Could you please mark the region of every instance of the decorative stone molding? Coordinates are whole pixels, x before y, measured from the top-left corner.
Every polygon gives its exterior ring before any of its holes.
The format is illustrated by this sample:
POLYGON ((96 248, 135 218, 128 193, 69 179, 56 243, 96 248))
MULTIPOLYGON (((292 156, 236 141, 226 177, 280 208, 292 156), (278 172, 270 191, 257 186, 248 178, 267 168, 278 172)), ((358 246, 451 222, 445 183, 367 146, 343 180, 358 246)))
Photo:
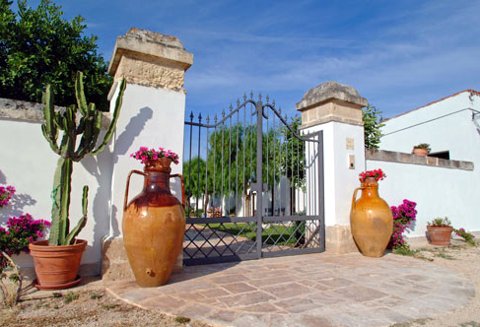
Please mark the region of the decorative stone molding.
POLYGON ((362 126, 363 124, 362 112, 360 109, 368 105, 368 101, 359 95, 358 91, 352 87, 335 82, 325 82, 313 88, 306 92, 301 101, 297 103, 296 108, 301 112, 302 118, 302 128, 306 128, 312 126, 333 121, 362 126))
POLYGON ((193 64, 193 55, 185 50, 182 43, 175 37, 136 28, 131 28, 125 35, 117 38, 111 62, 108 70, 115 80, 125 78, 128 83, 152 87, 168 89, 176 91, 183 91, 184 81, 184 73, 193 64))
POLYGON ((433 167, 456 169, 462 170, 473 171, 474 169, 474 163, 469 161, 449 160, 440 158, 425 156, 417 156, 412 154, 397 152, 381 150, 366 150, 366 160, 393 162, 405 164, 411 164, 428 166, 433 167))

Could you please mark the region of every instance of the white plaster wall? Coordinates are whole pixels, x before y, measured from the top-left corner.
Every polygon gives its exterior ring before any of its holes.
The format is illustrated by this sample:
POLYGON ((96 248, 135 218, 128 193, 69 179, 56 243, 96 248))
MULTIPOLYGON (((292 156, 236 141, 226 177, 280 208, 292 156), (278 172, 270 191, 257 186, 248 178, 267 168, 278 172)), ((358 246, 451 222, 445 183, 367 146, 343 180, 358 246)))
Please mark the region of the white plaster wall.
POLYGON ((378 167, 386 169, 387 179, 381 182, 381 193, 390 205, 397 205, 404 198, 417 202, 419 211, 419 223, 413 235, 423 235, 426 222, 437 216, 448 216, 456 227, 462 227, 476 231, 480 231, 480 222, 477 209, 480 196, 480 132, 476 128, 472 120, 472 110, 480 112, 480 97, 476 95, 470 96, 470 91, 462 93, 391 119, 385 122, 380 148, 386 150, 410 153, 414 144, 429 143, 433 152, 450 151, 450 159, 457 160, 471 161, 475 164, 473 172, 452 169, 371 161, 367 161, 367 169, 373 169, 378 167))
MULTIPOLYGON (((138 150, 140 146, 155 147, 161 146, 165 148, 170 149, 179 154, 181 162, 177 165, 172 164, 172 174, 182 172, 184 131, 185 99, 185 93, 131 84, 127 84, 123 100, 122 112, 118 121, 113 153, 114 170, 112 184, 112 211, 109 236, 117 236, 122 234, 122 222, 124 195, 127 176, 131 170, 142 170, 144 165, 130 157, 130 154, 138 150)), ((139 175, 134 175, 130 184, 129 199, 131 199, 141 191, 143 184, 143 177, 139 175)), ((179 182, 172 179, 172 186, 177 197, 181 199, 179 182)), ((116 94, 110 102, 115 102, 116 94)))
POLYGON ((480 135, 472 121, 472 109, 480 112, 480 96, 469 97, 470 92, 464 92, 452 97, 448 98, 444 100, 399 116, 386 121, 382 131, 384 135, 381 139, 380 149, 402 152, 411 153, 413 146, 420 143, 429 143, 433 152, 445 151, 450 150, 450 159, 457 160, 473 161, 480 163, 480 135))
POLYGON ((425 235, 427 222, 434 218, 447 216, 452 221, 452 225, 457 228, 463 227, 469 230, 480 231, 480 221, 478 217, 478 200, 480 196, 480 187, 473 181, 478 180, 478 174, 474 171, 469 171, 409 164, 375 161, 367 160, 367 170, 381 168, 388 177, 379 182, 379 194, 391 206, 401 204, 404 198, 417 203, 417 221, 414 231, 407 236, 420 236, 425 235))
MULTIPOLYGON (((0 222, 5 222, 9 216, 30 213, 34 218, 51 220, 51 200, 50 196, 52 189, 54 172, 56 168, 58 157, 51 149, 41 133, 40 123, 35 123, 10 120, 0 120, 0 138, 2 142, 2 151, 0 151, 0 182, 15 186, 17 191, 13 205, 0 209, 0 222)), ((111 159, 107 148, 105 152, 96 157, 89 156, 80 163, 74 163, 74 168, 72 180, 71 221, 73 227, 81 216, 81 198, 83 185, 88 185, 90 189, 87 224, 78 237, 88 240, 88 247, 83 257, 82 264, 94 264, 92 273, 99 272, 99 262, 101 258, 101 240, 108 229, 108 224, 111 170, 111 159)), ((33 267, 32 261, 26 256, 21 262, 24 267, 33 267)))
MULTIPOLYGON (((363 171, 365 166, 364 138, 363 127, 359 126, 335 122, 330 122, 305 129, 304 134, 312 133, 323 130, 324 156, 324 177, 325 207, 325 226, 350 225, 350 215, 351 199, 354 189, 359 186, 358 177, 359 173, 363 171), (355 159, 355 165, 354 169, 349 169, 349 155, 354 155, 355 159), (353 139, 353 149, 347 149, 347 138, 353 139)), ((309 187, 307 182, 307 193, 310 193, 309 187)), ((307 213, 309 205, 307 202, 307 213)), ((315 146, 311 144, 310 147, 315 146)))

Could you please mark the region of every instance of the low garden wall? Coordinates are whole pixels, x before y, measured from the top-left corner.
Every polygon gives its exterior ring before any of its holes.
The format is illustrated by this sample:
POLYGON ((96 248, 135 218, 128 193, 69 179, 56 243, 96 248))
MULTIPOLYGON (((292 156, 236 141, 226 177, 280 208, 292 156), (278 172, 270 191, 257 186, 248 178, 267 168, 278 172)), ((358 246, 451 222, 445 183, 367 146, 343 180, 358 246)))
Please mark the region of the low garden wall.
MULTIPOLYGON (((54 154, 41 132, 42 114, 42 105, 28 102, 6 99, 0 99, 0 136, 2 147, 0 154, 0 184, 14 185, 16 192, 10 205, 0 208, 0 222, 4 222, 11 216, 17 216, 23 213, 30 213, 34 218, 50 220, 52 187, 58 156, 54 154)), ((83 184, 90 187, 88 213, 89 219, 85 228, 81 233, 79 237, 86 239, 89 244, 83 258, 82 271, 83 275, 94 275, 100 273, 100 267, 102 239, 109 231, 109 227, 112 169, 113 163, 111 153, 108 148, 96 157, 89 156, 80 163, 74 163, 72 192, 71 215, 72 224, 76 224, 77 220, 81 217, 81 195, 83 184)), ((26 256, 21 259, 20 264, 24 267, 33 266, 30 258, 26 256)))
POLYGON ((379 189, 380 195, 390 206, 399 204, 405 199, 417 202, 417 220, 414 231, 407 236, 424 236, 427 222, 436 217, 442 217, 446 216, 452 221, 452 225, 456 228, 462 227, 472 231, 480 231, 480 221, 477 208, 472 204, 477 203, 480 196, 480 188, 476 182, 478 178, 478 174, 472 162, 464 161, 440 159, 431 157, 420 157, 405 153, 386 151, 374 151, 368 150, 366 154, 366 170, 380 168, 388 175, 380 184, 379 189))

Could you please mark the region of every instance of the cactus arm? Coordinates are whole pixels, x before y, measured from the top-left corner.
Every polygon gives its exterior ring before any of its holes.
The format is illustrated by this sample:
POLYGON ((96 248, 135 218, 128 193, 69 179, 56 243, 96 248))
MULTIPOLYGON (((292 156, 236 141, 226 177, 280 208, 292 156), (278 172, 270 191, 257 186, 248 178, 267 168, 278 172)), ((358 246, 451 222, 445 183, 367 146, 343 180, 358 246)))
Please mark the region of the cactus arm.
POLYGON ((68 232, 69 207, 70 203, 72 169, 73 163, 71 159, 65 158, 67 159, 59 160, 59 164, 61 164, 60 178, 59 182, 60 188, 58 189, 59 195, 59 203, 58 214, 56 217, 52 215, 52 223, 50 231, 49 244, 52 245, 63 245, 65 242, 65 238, 68 232))
POLYGON ((55 153, 59 153, 60 151, 57 144, 58 131, 55 122, 55 118, 56 114, 54 110, 53 100, 53 96, 51 92, 51 86, 47 84, 46 90, 43 95, 44 107, 44 114, 45 122, 41 126, 43 135, 48 142, 50 146, 55 153))
POLYGON ((51 139, 50 138, 49 132, 46 129, 45 125, 41 124, 42 133, 47 141, 49 142, 50 147, 55 153, 60 155, 61 151, 56 142, 56 139, 55 141, 51 139))
POLYGON ((60 157, 57 162, 57 166, 54 177, 53 189, 51 194, 52 204, 51 216, 52 224, 50 230, 50 238, 49 245, 58 245, 58 232, 59 234, 58 224, 60 212, 60 200, 61 202, 60 196, 61 192, 60 191, 60 179, 64 158, 60 157))
POLYGON ((83 73, 81 72, 77 72, 75 83, 75 93, 78 107, 80 111, 83 116, 86 116, 87 114, 88 109, 87 102, 84 91, 83 80, 83 73))
POLYGON ((67 236, 65 241, 65 245, 72 244, 73 244, 74 240, 85 226, 87 221, 88 207, 88 193, 89 189, 87 185, 86 184, 83 188, 82 203, 82 216, 77 224, 75 228, 73 228, 67 236))
POLYGON ((126 86, 126 81, 127 80, 123 79, 120 83, 120 90, 118 96, 117 96, 112 120, 110 124, 102 142, 99 147, 95 150, 92 151, 92 154, 96 154, 102 151, 105 147, 110 141, 114 134, 116 125, 120 112, 120 110, 122 105, 123 97, 126 86))
POLYGON ((81 160, 86 154, 90 153, 95 146, 99 134, 101 129, 101 112, 95 110, 95 105, 90 103, 89 110, 89 116, 85 117, 85 129, 82 136, 78 149, 75 153, 75 157, 76 161, 81 160))

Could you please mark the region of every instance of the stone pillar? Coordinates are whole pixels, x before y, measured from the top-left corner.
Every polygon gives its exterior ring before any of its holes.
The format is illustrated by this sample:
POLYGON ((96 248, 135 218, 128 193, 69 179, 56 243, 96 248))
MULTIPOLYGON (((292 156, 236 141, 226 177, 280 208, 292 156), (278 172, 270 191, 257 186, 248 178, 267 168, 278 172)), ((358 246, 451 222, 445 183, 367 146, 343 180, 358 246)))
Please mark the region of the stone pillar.
MULTIPOLYGON (((193 64, 193 55, 185 50, 181 42, 175 37, 144 30, 132 28, 123 36, 117 38, 108 72, 113 76, 115 82, 110 92, 111 103, 113 104, 118 93, 118 81, 124 77, 127 82, 113 146, 113 165, 110 234, 104 243, 103 252, 102 274, 104 279, 109 280, 128 278, 133 278, 123 246, 122 235, 122 218, 125 187, 127 175, 133 169, 142 169, 142 165, 129 156, 141 146, 154 147, 160 146, 172 150, 180 155, 180 163, 172 166, 172 173, 181 173, 183 157, 185 102, 184 77, 186 70, 193 64)), ((132 176, 129 193, 131 198, 141 191, 143 181, 142 177, 132 176)), ((181 199, 179 183, 173 183, 174 193, 181 199)), ((183 265, 181 254, 177 262, 177 269, 183 265)))
MULTIPOLYGON (((297 110, 301 111, 302 121, 302 132, 306 134, 323 131, 324 183, 325 201, 324 205, 326 234, 326 252, 341 253, 358 251, 353 240, 350 229, 350 212, 353 190, 359 185, 358 176, 365 168, 364 132, 361 108, 367 105, 367 100, 359 95, 358 91, 351 87, 334 82, 325 82, 307 92, 301 101, 297 103, 297 110)), ((307 190, 308 193, 312 191, 317 194, 316 190, 307 190)))

